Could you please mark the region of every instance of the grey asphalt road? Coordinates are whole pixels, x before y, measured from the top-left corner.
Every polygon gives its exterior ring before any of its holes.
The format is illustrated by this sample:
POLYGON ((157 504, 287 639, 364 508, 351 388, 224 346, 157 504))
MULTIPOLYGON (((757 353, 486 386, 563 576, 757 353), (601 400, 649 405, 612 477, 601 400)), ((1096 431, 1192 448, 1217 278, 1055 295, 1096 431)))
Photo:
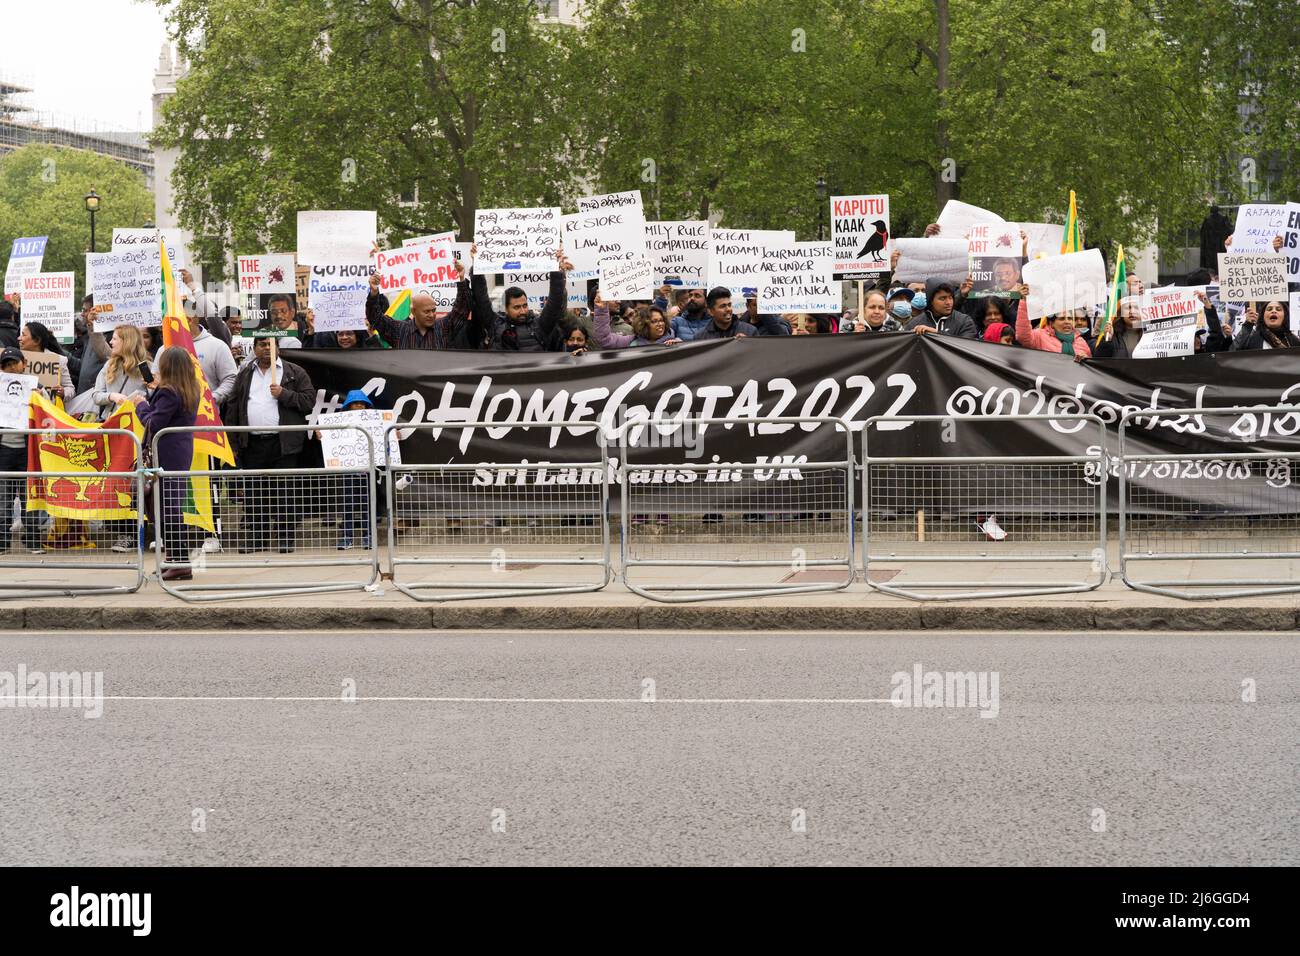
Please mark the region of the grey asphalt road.
POLYGON ((380 634, 0 634, 0 672, 103 671, 103 716, 88 720, 77 710, 0 709, 0 864, 282 864, 833 864, 1296 865, 1300 860, 1300 639, 1293 635, 843 634, 392 632, 380 634), (910 708, 887 704, 893 673, 923 670, 998 673, 998 716, 990 720, 971 707, 910 708), (1254 681, 1257 700, 1243 702, 1243 681, 1254 681), (358 701, 341 700, 350 680, 358 701), (656 701, 643 701, 650 678, 656 701))

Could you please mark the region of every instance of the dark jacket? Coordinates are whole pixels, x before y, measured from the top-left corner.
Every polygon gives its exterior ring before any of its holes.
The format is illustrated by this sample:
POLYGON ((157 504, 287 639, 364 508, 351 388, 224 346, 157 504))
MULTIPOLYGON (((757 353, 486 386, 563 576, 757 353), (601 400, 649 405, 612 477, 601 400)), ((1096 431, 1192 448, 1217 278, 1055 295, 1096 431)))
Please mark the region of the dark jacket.
MULTIPOLYGON (((170 387, 161 387, 154 390, 148 400, 137 398, 135 402, 139 418, 147 431, 142 446, 151 447, 155 435, 167 428, 194 426, 196 419, 195 412, 186 410, 183 406, 179 395, 170 387)), ((166 471, 187 471, 192 467, 194 434, 190 431, 165 435, 158 443, 158 454, 154 464, 166 471)))
POLYGON ((11 319, 0 319, 0 348, 6 348, 10 347, 15 348, 19 348, 19 337, 21 330, 19 321, 16 317, 11 319))
POLYGON ((457 284, 457 296, 450 311, 427 332, 421 333, 411 318, 399 322, 386 315, 390 302, 382 293, 369 293, 366 302, 366 316, 371 328, 383 337, 393 349, 477 349, 481 347, 485 329, 491 327, 483 325, 471 310, 470 282, 463 280, 457 284))
POLYGON ((939 317, 934 314, 932 305, 935 293, 942 285, 952 289, 952 284, 938 279, 932 279, 927 282, 926 294, 929 305, 926 311, 910 320, 904 328, 908 331, 912 331, 921 326, 928 326, 943 334, 979 340, 978 328, 973 318, 955 308, 948 316, 939 317))
MULTIPOLYGON (((280 425, 306 425, 306 417, 315 406, 316 392, 307 373, 302 367, 280 358, 282 373, 278 381, 284 390, 279 398, 280 425)), ((233 388, 225 403, 221 421, 232 427, 249 425, 247 410, 253 372, 257 364, 254 359, 242 367, 236 377, 233 388)), ((306 438, 306 431, 281 432, 280 439, 282 457, 301 452, 306 438)), ((249 432, 236 432, 231 435, 237 456, 247 447, 249 432)))
POLYGON ((490 332, 484 347, 494 350, 565 351, 563 335, 560 328, 560 321, 564 316, 568 293, 565 273, 559 269, 550 273, 550 285, 545 305, 540 313, 529 311, 523 323, 513 323, 502 313, 497 313, 492 309, 485 277, 477 274, 472 275, 473 313, 479 324, 490 332), (529 333, 521 337, 520 330, 529 333))
MULTIPOLYGON (((1231 346, 1232 350, 1260 350, 1264 349, 1265 338, 1263 328, 1263 319, 1261 318, 1252 326, 1247 327, 1251 329, 1246 335, 1240 336, 1231 346)), ((1274 334, 1277 338, 1292 348, 1300 347, 1300 340, 1285 327, 1274 334)), ((1278 347, 1270 343, 1269 347, 1274 348, 1278 347)))
POLYGON ((725 338, 733 338, 739 334, 752 337, 759 334, 758 329, 750 323, 734 318, 726 330, 719 329, 712 320, 696 337, 696 341, 725 338))

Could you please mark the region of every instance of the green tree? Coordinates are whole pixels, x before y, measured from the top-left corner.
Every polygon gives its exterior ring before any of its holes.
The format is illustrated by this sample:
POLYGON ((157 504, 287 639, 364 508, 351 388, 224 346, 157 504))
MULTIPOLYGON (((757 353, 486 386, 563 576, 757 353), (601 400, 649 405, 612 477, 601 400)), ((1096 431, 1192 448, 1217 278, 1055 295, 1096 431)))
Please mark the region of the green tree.
POLYGON ((168 17, 190 71, 165 105, 155 143, 180 149, 173 180, 180 222, 191 230, 203 261, 224 264, 232 254, 296 248, 296 211, 317 208, 375 209, 391 240, 454 227, 469 236, 477 207, 558 203, 572 194, 576 173, 569 155, 573 117, 564 100, 570 31, 541 24, 534 0, 178 0, 168 17))
POLYGON ((25 146, 0 158, 0 249, 6 257, 15 238, 45 235, 49 237, 41 267, 46 272, 75 271, 77 290, 85 289, 85 254, 89 248, 89 215, 84 206, 84 197, 92 188, 102 199, 96 218, 96 244, 98 251, 108 251, 114 227, 141 227, 153 217, 154 201, 141 173, 116 160, 83 150, 40 144, 25 146))
POLYGON ((855 5, 818 0, 591 0, 579 55, 587 75, 602 76, 602 95, 585 100, 585 152, 602 188, 629 188, 647 157, 656 159, 656 191, 664 218, 725 209, 724 223, 760 227, 789 223, 809 235, 817 218, 812 183, 823 170, 836 193, 889 192, 896 234, 919 233, 949 198, 961 198, 1018 220, 1063 220, 1070 188, 1076 190, 1089 244, 1173 237, 1203 212, 1224 144, 1237 135, 1232 120, 1217 107, 1214 66, 1195 45, 1181 44, 1160 18, 1155 4, 1128 0, 870 0, 855 5), (806 42, 792 47, 796 29, 806 42))

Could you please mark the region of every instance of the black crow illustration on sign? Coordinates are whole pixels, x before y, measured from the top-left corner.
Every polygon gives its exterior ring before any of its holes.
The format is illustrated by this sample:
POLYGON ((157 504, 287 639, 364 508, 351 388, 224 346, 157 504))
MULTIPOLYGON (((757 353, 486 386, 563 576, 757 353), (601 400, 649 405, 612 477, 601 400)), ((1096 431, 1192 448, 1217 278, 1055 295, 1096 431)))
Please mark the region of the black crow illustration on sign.
POLYGON ((883 262, 884 260, 880 253, 885 247, 889 238, 886 223, 881 220, 877 220, 873 223, 876 231, 866 239, 862 249, 855 258, 861 259, 869 253, 874 262, 883 262))

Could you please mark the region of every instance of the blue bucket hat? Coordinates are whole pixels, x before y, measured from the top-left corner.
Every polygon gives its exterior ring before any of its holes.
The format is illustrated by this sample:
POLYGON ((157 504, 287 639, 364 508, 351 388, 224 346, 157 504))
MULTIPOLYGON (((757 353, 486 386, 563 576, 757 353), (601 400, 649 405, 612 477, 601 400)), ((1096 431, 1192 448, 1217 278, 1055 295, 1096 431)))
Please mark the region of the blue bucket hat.
POLYGON ((373 402, 367 394, 359 389, 354 389, 347 394, 342 403, 343 409, 354 403, 363 403, 369 408, 374 408, 373 402))

